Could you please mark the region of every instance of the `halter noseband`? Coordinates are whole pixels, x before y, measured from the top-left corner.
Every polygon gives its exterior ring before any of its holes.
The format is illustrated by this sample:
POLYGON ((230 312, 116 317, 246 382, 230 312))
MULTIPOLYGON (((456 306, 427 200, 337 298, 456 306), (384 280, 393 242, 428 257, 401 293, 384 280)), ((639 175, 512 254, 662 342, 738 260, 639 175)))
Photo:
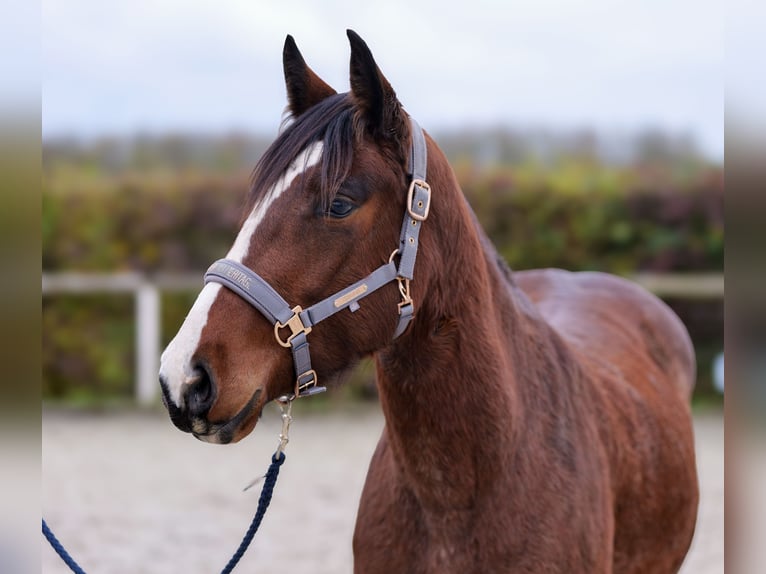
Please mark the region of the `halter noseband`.
POLYGON ((274 326, 275 338, 281 346, 291 348, 295 367, 296 381, 293 398, 313 395, 325 391, 326 387, 318 386, 318 377, 312 367, 307 336, 316 324, 346 308, 353 312, 359 309, 359 301, 390 282, 397 280, 401 297, 399 308, 399 322, 393 338, 399 337, 405 330, 413 317, 414 308, 410 293, 421 225, 427 218, 430 210, 431 190, 426 181, 427 156, 425 139, 422 130, 411 118, 412 140, 410 154, 411 182, 408 189, 406 210, 400 236, 399 248, 393 252, 387 264, 381 266, 361 280, 305 309, 298 305, 292 308, 263 278, 237 261, 226 259, 217 260, 206 272, 204 278, 205 284, 212 282, 220 283, 241 297, 266 317, 274 326), (283 329, 290 329, 290 334, 284 338, 280 334, 283 329), (393 260, 396 254, 400 256, 398 268, 393 260))

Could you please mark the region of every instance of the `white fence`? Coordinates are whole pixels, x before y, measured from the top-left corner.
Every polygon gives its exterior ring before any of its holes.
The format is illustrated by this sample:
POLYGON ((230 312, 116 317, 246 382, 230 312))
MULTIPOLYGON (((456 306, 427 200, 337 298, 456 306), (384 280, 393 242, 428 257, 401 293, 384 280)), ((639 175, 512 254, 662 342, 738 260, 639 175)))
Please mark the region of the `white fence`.
MULTIPOLYGON (((135 398, 139 404, 148 405, 157 401, 159 389, 158 380, 160 345, 161 292, 194 292, 202 289, 202 273, 191 275, 171 275, 161 274, 149 276, 136 273, 95 274, 91 273, 42 273, 42 287, 43 297, 62 293, 77 294, 132 293, 135 300, 136 341, 136 353, 135 398)), ((662 298, 674 297, 690 299, 713 299, 722 298, 724 293, 724 279, 722 274, 645 274, 637 274, 633 279, 662 298)))
POLYGON ((161 328, 161 305, 160 292, 165 291, 181 291, 190 292, 199 291, 202 287, 202 274, 194 275, 164 275, 148 276, 136 273, 95 274, 91 273, 42 273, 42 287, 43 297, 62 293, 77 294, 132 293, 135 301, 135 343, 136 355, 135 398, 139 404, 148 405, 157 401, 159 389, 158 380, 161 328))

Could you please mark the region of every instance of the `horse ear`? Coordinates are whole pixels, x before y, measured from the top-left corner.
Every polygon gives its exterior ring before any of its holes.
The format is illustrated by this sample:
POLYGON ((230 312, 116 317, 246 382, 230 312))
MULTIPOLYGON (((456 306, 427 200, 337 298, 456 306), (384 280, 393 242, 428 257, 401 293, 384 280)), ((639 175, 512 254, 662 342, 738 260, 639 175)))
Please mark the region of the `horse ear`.
POLYGON ((288 35, 285 41, 283 52, 283 67, 286 84, 289 110, 293 116, 297 117, 319 102, 332 95, 336 94, 335 90, 327 84, 310 69, 301 54, 292 36, 288 35))
POLYGON ((355 102, 360 109, 367 128, 375 135, 381 135, 385 137, 395 136, 402 136, 406 130, 406 124, 404 120, 402 108, 393 89, 378 67, 367 45, 358 34, 349 29, 347 33, 351 45, 350 74, 351 91, 355 102))

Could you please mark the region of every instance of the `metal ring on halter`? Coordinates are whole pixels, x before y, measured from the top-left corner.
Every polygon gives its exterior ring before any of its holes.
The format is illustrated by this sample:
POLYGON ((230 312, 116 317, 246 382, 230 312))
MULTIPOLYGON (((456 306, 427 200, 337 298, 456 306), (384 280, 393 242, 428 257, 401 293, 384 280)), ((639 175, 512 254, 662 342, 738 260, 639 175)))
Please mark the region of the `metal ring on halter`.
MULTIPOLYGON (((401 314, 402 307, 403 307, 412 303, 412 299, 410 293, 410 280, 404 277, 397 276, 396 279, 401 298, 401 300, 398 304, 399 313, 401 314)), ((388 262, 391 263, 396 255, 400 253, 399 249, 395 249, 390 256, 388 262)))
MULTIPOLYGON (((396 279, 401 298, 401 300, 398 304, 399 314, 401 315, 403 306, 404 307, 413 303, 410 292, 410 279, 401 276, 397 276, 396 279)), ((391 263, 396 255, 400 253, 400 249, 395 249, 388 258, 388 263, 391 263)))

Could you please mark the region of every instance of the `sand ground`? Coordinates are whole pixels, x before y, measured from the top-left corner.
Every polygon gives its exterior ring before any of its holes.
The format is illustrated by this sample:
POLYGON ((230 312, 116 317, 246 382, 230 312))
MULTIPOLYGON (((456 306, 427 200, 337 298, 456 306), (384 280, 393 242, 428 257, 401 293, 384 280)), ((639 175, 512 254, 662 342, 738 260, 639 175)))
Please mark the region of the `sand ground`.
MULTIPOLYGON (((241 443, 224 448, 202 443, 176 430, 163 412, 124 412, 105 415, 45 411, 43 426, 43 481, 42 508, 47 521, 85 570, 97 574, 209 574, 222 570, 250 522, 257 504, 258 488, 244 493, 241 489, 254 477, 265 472, 279 432, 277 408, 266 413, 255 432, 241 443)), ((286 457, 269 511, 252 547, 235 571, 245 573, 335 574, 352 572, 351 542, 357 506, 370 458, 384 422, 378 408, 365 406, 332 410, 326 414, 296 413, 286 457)), ((701 488, 699 522, 692 547, 682 570, 682 574, 716 574, 724 572, 723 519, 724 484, 723 447, 723 421, 720 416, 708 415, 695 418, 701 488)), ((42 573, 65 574, 67 569, 43 540, 42 573)))

